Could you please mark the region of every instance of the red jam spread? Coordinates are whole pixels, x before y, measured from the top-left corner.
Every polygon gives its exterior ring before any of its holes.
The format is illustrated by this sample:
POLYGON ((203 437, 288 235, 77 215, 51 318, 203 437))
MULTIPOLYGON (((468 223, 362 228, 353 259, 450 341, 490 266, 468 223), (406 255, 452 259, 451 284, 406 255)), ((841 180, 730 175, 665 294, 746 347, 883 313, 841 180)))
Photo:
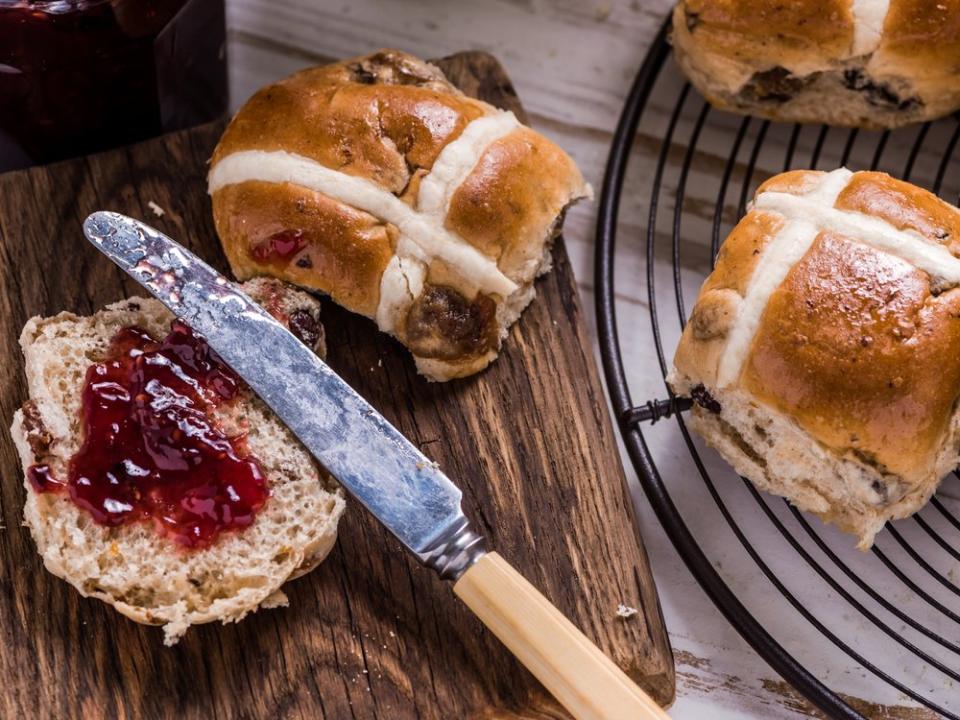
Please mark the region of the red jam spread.
POLYGON ((260 243, 252 247, 251 252, 253 258, 259 262, 265 262, 281 260, 286 260, 306 247, 307 241, 301 230, 284 230, 270 236, 260 243))
POLYGON ((83 445, 71 459, 66 484, 55 479, 46 465, 31 466, 27 477, 38 492, 67 490, 73 501, 102 525, 115 526, 141 520, 152 520, 160 531, 186 547, 203 547, 213 542, 221 531, 248 526, 268 497, 267 481, 256 459, 247 452, 242 438, 228 437, 210 415, 214 408, 235 399, 243 383, 184 323, 174 321, 166 338, 159 342, 137 327, 122 328, 113 338, 106 361, 88 369, 82 394, 83 445))

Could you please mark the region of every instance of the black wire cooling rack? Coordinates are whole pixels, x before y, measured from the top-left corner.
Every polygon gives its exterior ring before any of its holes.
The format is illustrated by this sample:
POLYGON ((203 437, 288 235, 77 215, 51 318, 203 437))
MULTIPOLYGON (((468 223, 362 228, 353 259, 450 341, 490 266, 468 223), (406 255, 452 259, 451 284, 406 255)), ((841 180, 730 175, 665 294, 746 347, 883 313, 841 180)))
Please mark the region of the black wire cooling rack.
POLYGON ((949 718, 960 718, 960 487, 956 475, 949 477, 927 507, 913 518, 888 525, 869 554, 853 550, 854 541, 776 498, 758 493, 690 435, 682 418, 690 403, 671 397, 663 379, 690 306, 723 238, 740 216, 757 185, 771 175, 792 168, 880 169, 927 187, 956 203, 960 169, 952 160, 960 135, 957 117, 893 132, 875 132, 783 124, 733 116, 712 109, 687 83, 670 59, 667 23, 656 38, 630 92, 614 138, 600 201, 596 254, 597 319, 604 373, 622 437, 652 507, 687 566, 723 614, 773 669, 830 717, 855 718, 872 707, 851 698, 897 703, 911 700, 949 718), (646 225, 624 224, 621 211, 627 205, 646 225), (629 297, 617 288, 645 286, 644 291, 629 297))

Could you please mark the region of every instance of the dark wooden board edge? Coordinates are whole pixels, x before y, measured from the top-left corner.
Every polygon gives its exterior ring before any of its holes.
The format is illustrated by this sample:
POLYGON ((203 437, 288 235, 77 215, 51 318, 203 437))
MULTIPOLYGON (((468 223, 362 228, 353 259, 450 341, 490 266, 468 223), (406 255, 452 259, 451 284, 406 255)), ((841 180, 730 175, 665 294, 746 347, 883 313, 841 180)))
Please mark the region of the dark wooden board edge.
MULTIPOLYGON (((450 594, 446 586, 406 557, 385 531, 354 506, 343 521, 338 546, 318 571, 288 585, 291 609, 260 612, 236 626, 194 628, 175 650, 163 649, 157 631, 120 619, 102 603, 86 600, 44 571, 28 533, 20 525, 24 490, 15 452, 5 426, 0 437, 2 529, 0 539, 0 666, 10 682, 0 701, 5 716, 39 711, 75 718, 94 710, 106 716, 256 716, 276 714, 337 717, 555 717, 564 715, 536 683, 450 594), (440 674, 458 667, 451 683, 440 674)), ((489 371, 463 381, 436 386, 417 377, 406 353, 367 321, 324 303, 332 365, 463 485, 465 510, 496 547, 663 704, 673 701, 674 666, 648 562, 642 547, 571 270, 561 240, 554 251, 555 270, 538 283, 539 297, 512 331, 503 355, 489 371), (643 611, 629 621, 614 616, 619 601, 643 611)), ((5 425, 26 394, 16 337, 26 317, 66 309, 83 314, 139 290, 107 261, 95 255, 78 235, 81 219, 93 208, 115 209, 144 217, 226 269, 216 243, 205 193, 205 163, 222 126, 212 125, 80 160, 0 176, 0 357, 0 413, 5 425), (149 200, 168 210, 162 219, 150 215, 149 200)), ((523 115, 511 84, 496 60, 485 53, 462 53, 438 62, 465 91, 523 115)))

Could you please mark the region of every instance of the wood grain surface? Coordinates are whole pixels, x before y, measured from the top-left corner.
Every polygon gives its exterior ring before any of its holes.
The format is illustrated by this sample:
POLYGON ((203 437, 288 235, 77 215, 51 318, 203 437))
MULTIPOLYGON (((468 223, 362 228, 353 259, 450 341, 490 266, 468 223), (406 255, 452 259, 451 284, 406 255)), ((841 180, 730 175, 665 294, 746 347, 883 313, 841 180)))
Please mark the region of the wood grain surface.
MULTIPOLYGON (((45 572, 21 519, 24 492, 18 460, 6 427, 0 435, 2 528, 0 537, 0 668, 5 686, 0 698, 2 717, 296 717, 357 718, 564 717, 562 711, 438 579, 410 558, 387 532, 355 503, 349 505, 334 552, 315 572, 286 586, 290 608, 260 611, 238 625, 194 627, 173 650, 162 646, 160 630, 136 625, 45 572)), ((538 283, 538 297, 511 332, 500 360, 478 377, 446 384, 430 384, 417 376, 407 353, 368 321, 323 303, 331 365, 463 487, 465 512, 495 547, 662 704, 674 695, 673 663, 648 562, 632 519, 632 510, 570 267, 561 241, 554 252, 555 270, 538 283), (621 602, 642 612, 627 619, 616 616, 621 602)), ((205 188, 206 161, 222 128, 214 125, 88 158, 0 176, 0 412, 5 426, 27 395, 17 337, 27 317, 68 309, 81 314, 138 291, 131 281, 84 242, 79 225, 89 211, 106 208, 146 219, 225 271, 213 228, 205 188), (148 208, 152 201, 167 212, 158 219, 148 208)), ((442 68, 467 92, 520 113, 517 97, 497 61, 483 53, 462 53, 441 61, 442 68)))

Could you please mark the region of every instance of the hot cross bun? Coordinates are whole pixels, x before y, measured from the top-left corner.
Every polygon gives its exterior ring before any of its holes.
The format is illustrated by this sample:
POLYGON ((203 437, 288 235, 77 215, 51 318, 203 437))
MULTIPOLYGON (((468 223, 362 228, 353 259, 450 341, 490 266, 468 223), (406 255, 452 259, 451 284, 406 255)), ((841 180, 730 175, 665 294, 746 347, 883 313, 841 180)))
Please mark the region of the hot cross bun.
POLYGON ((960 211, 925 190, 882 173, 838 170, 832 172, 794 171, 775 176, 759 187, 750 210, 725 241, 683 332, 668 380, 675 391, 696 399, 691 424, 741 474, 763 489, 777 494, 856 535, 866 549, 887 520, 909 516, 927 502, 943 476, 958 465, 960 443, 960 211))
POLYGON ((241 279, 267 274, 328 294, 340 305, 371 318, 411 349, 420 372, 435 381, 477 373, 495 358, 508 329, 532 298, 534 278, 549 269, 551 241, 558 233, 565 208, 591 192, 571 158, 552 142, 520 123, 513 114, 462 94, 435 66, 398 51, 383 52, 301 72, 257 92, 234 117, 214 153, 208 178, 216 227, 233 271, 241 279))

